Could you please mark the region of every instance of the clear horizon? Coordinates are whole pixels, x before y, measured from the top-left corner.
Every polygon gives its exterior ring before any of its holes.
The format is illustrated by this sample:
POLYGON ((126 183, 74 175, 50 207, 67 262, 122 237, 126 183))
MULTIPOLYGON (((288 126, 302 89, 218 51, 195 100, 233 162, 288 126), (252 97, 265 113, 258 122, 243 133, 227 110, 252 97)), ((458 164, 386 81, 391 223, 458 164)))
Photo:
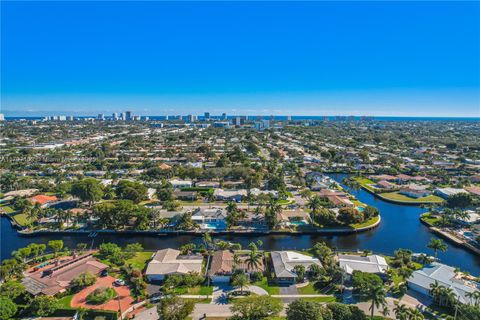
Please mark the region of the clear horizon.
POLYGON ((480 117, 480 4, 476 2, 168 2, 5 2, 1 4, 1 112, 7 116, 42 116, 58 114, 81 116, 130 110, 139 115, 211 114, 250 115, 334 116, 339 115, 410 117, 480 117))

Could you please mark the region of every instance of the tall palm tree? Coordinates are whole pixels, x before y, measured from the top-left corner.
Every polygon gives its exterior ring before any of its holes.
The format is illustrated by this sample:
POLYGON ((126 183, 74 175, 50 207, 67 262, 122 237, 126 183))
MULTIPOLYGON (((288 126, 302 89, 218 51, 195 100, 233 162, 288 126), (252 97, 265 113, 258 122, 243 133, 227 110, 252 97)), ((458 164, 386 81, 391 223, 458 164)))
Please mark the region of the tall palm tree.
POLYGON ((385 307, 387 305, 385 297, 386 297, 386 294, 384 289, 383 286, 374 286, 369 289, 368 296, 368 300, 371 300, 371 307, 370 305, 369 309, 371 312, 371 316, 372 320, 374 318, 374 314, 375 308, 385 307))
POLYGON ((307 205, 307 206, 311 211, 311 220, 314 221, 314 218, 321 206, 322 201, 321 201, 320 197, 316 196, 313 197, 308 200, 307 205))
POLYGON ((432 238, 430 242, 427 246, 429 248, 434 250, 434 254, 435 260, 437 260, 438 252, 439 251, 445 252, 447 250, 447 246, 442 239, 432 238))
POLYGON ((233 256, 233 268, 235 271, 240 264, 241 262, 239 255, 235 253, 233 256))
POLYGON ((434 281, 436 282, 430 284, 430 293, 435 301, 438 297, 440 289, 441 286, 439 285, 438 281, 434 281))
POLYGON ((467 293, 466 294, 465 296, 470 299, 471 303, 476 306, 478 306, 480 303, 480 291, 476 290, 478 291, 475 291, 467 293))
POLYGON ((251 271, 257 270, 260 264, 261 260, 261 254, 254 250, 251 250, 246 260, 245 260, 247 264, 248 269, 253 270, 251 271))

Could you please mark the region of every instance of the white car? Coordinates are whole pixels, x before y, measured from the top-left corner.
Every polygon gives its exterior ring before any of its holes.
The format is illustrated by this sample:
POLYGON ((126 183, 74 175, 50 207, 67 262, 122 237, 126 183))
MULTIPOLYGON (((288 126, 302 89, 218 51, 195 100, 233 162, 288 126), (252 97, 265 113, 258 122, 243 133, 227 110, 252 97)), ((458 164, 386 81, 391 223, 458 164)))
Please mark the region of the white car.
POLYGON ((125 285, 125 281, 121 279, 117 279, 114 281, 114 285, 119 286, 123 286, 125 285))

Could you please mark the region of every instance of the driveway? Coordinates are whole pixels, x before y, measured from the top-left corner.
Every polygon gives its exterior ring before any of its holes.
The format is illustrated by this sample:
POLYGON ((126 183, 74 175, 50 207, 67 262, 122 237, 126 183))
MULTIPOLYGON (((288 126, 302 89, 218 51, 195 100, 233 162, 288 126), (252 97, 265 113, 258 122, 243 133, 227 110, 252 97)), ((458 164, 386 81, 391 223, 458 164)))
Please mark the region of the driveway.
POLYGON ((231 286, 227 284, 222 284, 213 287, 213 292, 212 297, 211 304, 220 305, 224 305, 228 304, 228 295, 227 297, 228 292, 232 290, 231 286))
MULTIPOLYGON (((287 286, 281 286, 280 289, 280 295, 298 295, 298 290, 295 283, 291 285, 287 286)), ((290 297, 286 298, 282 298, 282 300, 284 303, 288 303, 292 302, 297 299, 295 298, 290 297)))
POLYGON ((146 309, 136 314, 135 313, 134 319, 137 320, 158 320, 159 318, 157 311, 157 307, 156 306, 149 309, 146 309))
POLYGON ((76 308, 81 307, 91 309, 98 309, 105 310, 118 311, 120 304, 122 312, 123 312, 129 308, 134 302, 134 300, 130 293, 128 286, 113 286, 114 278, 110 276, 105 277, 99 277, 94 285, 85 288, 73 296, 71 303, 71 307, 76 308), (98 305, 91 305, 86 303, 86 297, 98 287, 107 287, 114 288, 118 296, 104 304, 98 305))

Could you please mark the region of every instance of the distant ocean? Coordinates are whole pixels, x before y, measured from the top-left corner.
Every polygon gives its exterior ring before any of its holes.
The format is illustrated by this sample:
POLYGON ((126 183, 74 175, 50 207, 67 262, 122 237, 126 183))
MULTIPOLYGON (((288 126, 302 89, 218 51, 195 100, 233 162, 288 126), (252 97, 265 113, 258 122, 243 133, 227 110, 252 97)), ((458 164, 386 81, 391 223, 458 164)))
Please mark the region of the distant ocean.
MULTIPOLYGON (((387 121, 438 121, 449 122, 453 121, 474 122, 480 121, 480 117, 379 117, 343 116, 291 116, 292 121, 307 120, 327 120, 331 121, 348 120, 355 120, 357 121, 362 120, 387 121)), ((22 116, 10 117, 6 116, 5 120, 40 120, 44 118, 43 116, 30 116, 20 117, 22 116)), ((165 120, 167 116, 146 116, 151 120, 165 120)), ((270 116, 248 116, 249 119, 270 119, 270 116)), ((287 120, 287 116, 273 116, 274 120, 287 120)), ((75 116, 75 118, 96 118, 96 116, 75 116)), ((211 116, 212 119, 220 119, 220 116, 211 116)), ((233 119, 237 116, 227 116, 228 119, 233 119)), ((174 119, 175 116, 169 116, 170 119, 174 119)), ((203 119, 203 116, 199 116, 198 119, 203 119)), ((186 115, 182 117, 186 118, 186 115)))

